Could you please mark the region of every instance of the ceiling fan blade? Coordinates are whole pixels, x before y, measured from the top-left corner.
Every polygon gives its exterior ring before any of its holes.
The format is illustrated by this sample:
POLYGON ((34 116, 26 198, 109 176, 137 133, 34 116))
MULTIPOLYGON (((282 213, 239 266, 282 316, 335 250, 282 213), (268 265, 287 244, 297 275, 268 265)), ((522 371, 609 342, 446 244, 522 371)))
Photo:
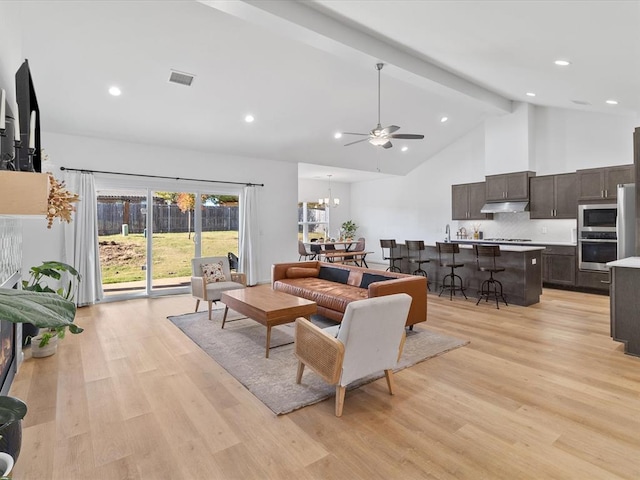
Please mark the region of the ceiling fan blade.
POLYGON ((363 139, 357 140, 356 141, 345 144, 344 146, 348 146, 359 143, 366 141, 368 141, 368 138, 363 139))
POLYGON ((389 135, 394 132, 400 129, 400 127, 395 125, 391 125, 391 126, 384 127, 381 131, 381 134, 384 135, 389 135))
POLYGON ((389 135, 389 138, 410 139, 424 139, 424 135, 418 134, 391 134, 393 135, 389 135))
POLYGON ((346 132, 342 132, 343 135, 354 135, 365 136, 369 136, 369 134, 367 133, 360 133, 346 132))
POLYGON ((392 147, 393 146, 391 142, 390 141, 386 141, 388 142, 382 145, 382 147, 386 149, 388 149, 392 147))

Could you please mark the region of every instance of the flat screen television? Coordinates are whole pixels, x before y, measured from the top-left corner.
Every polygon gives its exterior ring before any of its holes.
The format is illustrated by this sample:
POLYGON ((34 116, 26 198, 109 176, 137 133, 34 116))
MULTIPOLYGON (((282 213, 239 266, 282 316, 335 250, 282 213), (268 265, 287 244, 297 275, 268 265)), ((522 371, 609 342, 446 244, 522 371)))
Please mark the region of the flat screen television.
POLYGON ((29 67, 28 60, 25 60, 16 73, 15 77, 16 87, 16 96, 19 112, 20 133, 22 148, 18 149, 19 154, 16 163, 16 170, 41 172, 41 154, 40 131, 40 113, 36 94, 31 74, 29 67), (36 115, 34 151, 30 159, 28 150, 29 141, 30 119, 32 111, 36 111, 36 115))

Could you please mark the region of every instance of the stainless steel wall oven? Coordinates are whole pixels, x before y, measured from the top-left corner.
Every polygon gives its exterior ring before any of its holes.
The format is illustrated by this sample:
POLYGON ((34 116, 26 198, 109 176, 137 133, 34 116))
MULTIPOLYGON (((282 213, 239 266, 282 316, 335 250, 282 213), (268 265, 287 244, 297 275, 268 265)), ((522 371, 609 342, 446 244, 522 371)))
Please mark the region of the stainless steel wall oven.
POLYGON ((585 204, 578 207, 578 258, 580 270, 595 271, 607 271, 607 263, 617 259, 617 236, 616 232, 617 204, 585 204))

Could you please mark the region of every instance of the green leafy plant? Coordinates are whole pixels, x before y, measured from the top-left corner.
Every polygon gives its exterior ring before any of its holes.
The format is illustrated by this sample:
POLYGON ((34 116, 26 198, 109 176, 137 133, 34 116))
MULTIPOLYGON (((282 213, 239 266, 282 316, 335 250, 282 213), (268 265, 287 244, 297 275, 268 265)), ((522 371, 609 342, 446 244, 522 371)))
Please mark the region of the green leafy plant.
MULTIPOLYGON (((24 291, 55 294, 63 299, 73 302, 77 291, 81 276, 77 270, 72 266, 62 262, 52 261, 45 261, 41 265, 32 267, 29 271, 30 275, 29 279, 22 282, 22 286, 24 291), (48 285, 47 279, 51 279, 62 284, 59 288, 55 290, 48 285)), ((67 328, 74 333, 78 333, 66 324, 61 325, 45 326, 46 330, 39 335, 40 339, 39 344, 41 348, 47 345, 54 336, 63 339, 67 328)), ((29 322, 41 328, 43 327, 32 322, 29 322)))
POLYGON ((27 291, 40 292, 55 293, 68 300, 73 301, 75 297, 81 277, 78 271, 72 266, 62 262, 52 261, 47 261, 38 266, 31 267, 29 279, 22 282, 22 288, 27 291), (63 281, 62 286, 56 290, 52 289, 46 282, 47 277, 58 282, 63 281), (62 276, 66 274, 68 282, 62 276))
POLYGON ((349 220, 349 221, 344 222, 341 227, 342 230, 345 237, 350 238, 356 237, 355 236, 356 232, 358 228, 358 227, 353 221, 349 220))
POLYGON ((63 298, 55 293, 24 291, 13 289, 0 288, 0 318, 15 323, 29 323, 41 328, 58 331, 68 328, 70 332, 74 334, 80 333, 84 330, 73 323, 76 311, 76 305, 71 301, 63 298))

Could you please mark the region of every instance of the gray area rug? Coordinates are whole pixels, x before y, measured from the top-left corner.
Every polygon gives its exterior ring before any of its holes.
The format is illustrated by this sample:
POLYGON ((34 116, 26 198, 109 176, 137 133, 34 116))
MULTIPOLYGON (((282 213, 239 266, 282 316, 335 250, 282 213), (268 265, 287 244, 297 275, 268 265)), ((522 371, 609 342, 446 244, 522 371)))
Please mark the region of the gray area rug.
MULTIPOLYGON (((213 310, 212 322, 208 320, 206 312, 201 312, 168 317, 176 326, 274 412, 278 415, 285 414, 305 406, 311 405, 335 395, 335 386, 328 385, 310 369, 306 367, 301 384, 295 384, 297 361, 293 353, 294 323, 272 328, 271 346, 270 357, 265 359, 266 328, 256 322, 230 310, 224 330, 220 328, 224 309, 213 310)), ((465 345, 469 342, 420 328, 409 332, 402 356, 395 372, 420 362, 465 345)), ((349 390, 384 376, 383 371, 350 385, 349 390)), ((313 316, 312 321, 322 327, 336 324, 320 316, 313 316)))

